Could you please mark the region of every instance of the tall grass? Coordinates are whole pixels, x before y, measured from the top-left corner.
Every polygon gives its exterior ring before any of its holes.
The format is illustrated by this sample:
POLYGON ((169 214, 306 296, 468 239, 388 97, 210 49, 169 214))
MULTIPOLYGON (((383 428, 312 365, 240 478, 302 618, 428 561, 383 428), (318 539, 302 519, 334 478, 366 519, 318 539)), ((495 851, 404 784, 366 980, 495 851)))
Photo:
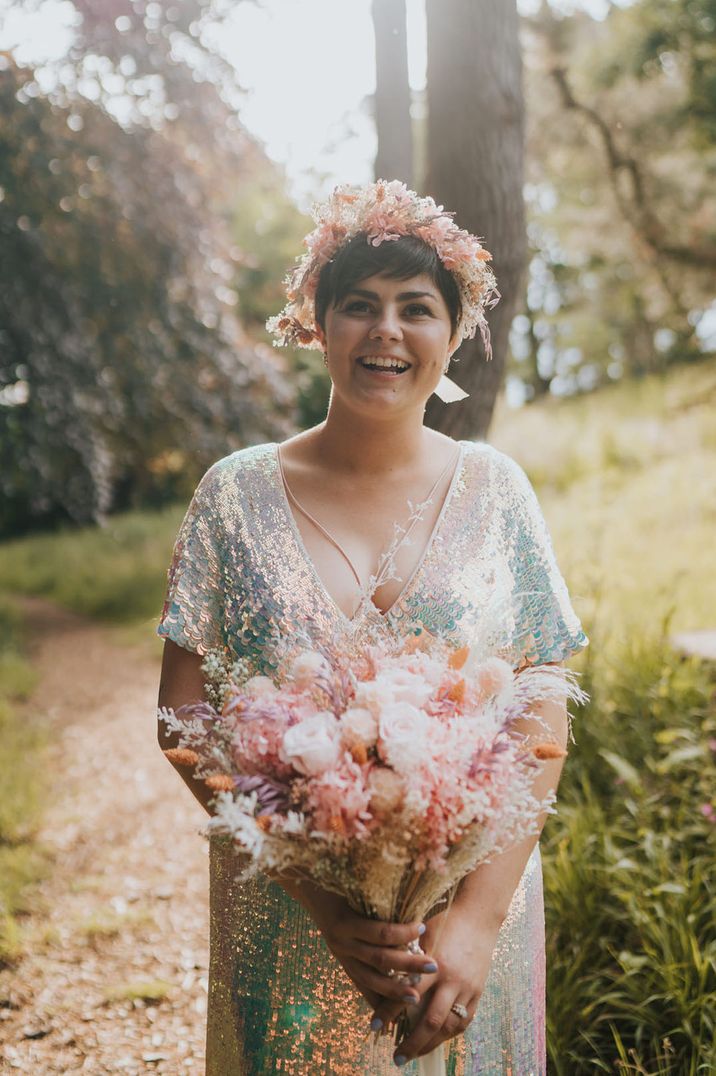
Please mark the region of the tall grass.
POLYGON ((21 917, 30 909, 33 886, 47 870, 47 855, 35 839, 43 804, 43 753, 46 743, 46 730, 38 715, 27 716, 21 709, 35 683, 34 673, 24 657, 24 626, 19 610, 7 597, 0 597, 0 785, 2 792, 0 799, 0 966, 14 962, 21 953, 21 917))
POLYGON ((112 517, 105 528, 88 527, 30 536, 2 543, 0 562, 0 590, 44 596, 76 612, 108 621, 123 623, 158 616, 161 610, 166 584, 166 575, 173 542, 186 506, 177 506, 155 512, 131 511, 112 517))
POLYGON ((557 1075, 591 1071, 696 1074, 716 1071, 716 879, 713 871, 716 827, 701 810, 712 805, 716 784, 716 680, 703 663, 675 655, 663 635, 634 641, 623 654, 612 651, 608 669, 584 670, 592 700, 575 721, 575 739, 560 790, 560 808, 544 839, 546 912, 548 928, 548 1038, 552 1068, 557 1075))

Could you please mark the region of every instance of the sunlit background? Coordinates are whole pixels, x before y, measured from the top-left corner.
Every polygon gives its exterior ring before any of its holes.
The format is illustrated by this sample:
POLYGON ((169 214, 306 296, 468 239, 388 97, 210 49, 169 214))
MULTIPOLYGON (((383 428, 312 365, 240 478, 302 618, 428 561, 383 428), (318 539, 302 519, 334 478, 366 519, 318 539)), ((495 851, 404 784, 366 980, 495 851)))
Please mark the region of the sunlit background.
MULTIPOLYGON (((240 108, 241 120, 262 142, 270 158, 284 165, 296 201, 304 208, 338 182, 364 182, 372 178, 376 145, 374 125, 366 99, 375 91, 375 64, 373 30, 370 14, 370 0, 267 0, 261 3, 237 3, 232 14, 210 41, 235 67, 247 95, 240 108)), ((0 49, 12 49, 19 63, 38 63, 64 56, 71 42, 78 11, 66 0, 46 0, 32 11, 5 0, 1 5, 0 49)), ((410 86, 415 90, 425 89, 426 47, 425 15, 422 0, 406 0, 410 86)), ((579 7, 601 20, 609 8, 608 0, 584 0, 580 3, 565 1, 555 5, 566 12, 579 7)), ((537 10, 541 0, 520 0, 518 7, 525 15, 537 10)))
POLYGON ((392 173, 446 204, 492 248, 503 299, 489 315, 496 355, 488 368, 478 340, 464 343, 454 373, 471 393, 460 405, 429 402, 425 421, 457 438, 489 440, 524 466, 537 491, 574 604, 592 643, 575 664, 592 699, 579 715, 556 816, 542 839, 548 933, 548 1048, 554 1076, 596 1071, 662 1076, 716 1072, 716 899, 712 882, 716 807, 716 300, 716 5, 714 0, 518 0, 519 20, 508 0, 404 0, 404 21, 386 51, 408 62, 381 66, 371 0, 0 0, 0 788, 0 1013, 10 1067, 27 1073, 75 1070, 88 1055, 107 1071, 199 1071, 206 997, 200 885, 187 889, 183 844, 168 851, 163 819, 186 821, 157 754, 152 726, 160 652, 155 633, 174 538, 196 483, 212 462, 247 445, 279 440, 323 420, 330 386, 319 352, 273 348, 264 324, 285 302, 283 280, 312 224, 307 209, 337 183, 376 179, 376 158, 399 142, 412 145, 392 173), (479 30, 499 24, 512 63, 487 85, 468 76, 490 64, 479 30), (381 133, 378 105, 393 94, 406 102, 399 119, 381 133), (441 10, 462 13, 447 54, 441 10), (172 931, 163 929, 172 890, 172 931))

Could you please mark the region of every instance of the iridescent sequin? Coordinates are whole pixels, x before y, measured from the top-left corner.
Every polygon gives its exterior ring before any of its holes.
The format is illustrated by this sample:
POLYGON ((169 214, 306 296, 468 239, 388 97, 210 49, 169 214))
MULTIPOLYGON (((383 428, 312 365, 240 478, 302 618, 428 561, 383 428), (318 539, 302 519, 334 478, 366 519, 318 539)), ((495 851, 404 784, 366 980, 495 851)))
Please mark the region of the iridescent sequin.
MULTIPOLYGON (((244 449, 216 462, 203 477, 182 522, 168 576, 168 592, 157 634, 199 654, 217 646, 251 658, 258 670, 270 674, 278 662, 276 640, 285 637, 355 649, 369 638, 390 638, 423 627, 460 645, 476 643, 515 665, 561 661, 588 643, 571 605, 534 492, 519 465, 487 444, 463 442, 463 460, 420 566, 387 615, 370 606, 351 621, 333 604, 301 543, 281 483, 275 443, 244 449)), ((350 1076, 396 1072, 387 1037, 374 1044, 368 1029, 371 1010, 328 949, 307 912, 280 887, 264 878, 237 885, 233 855, 224 838, 214 837, 211 849, 211 947, 206 1071, 209 1076, 259 1076, 281 1072, 297 1076, 350 1076)), ((515 893, 493 957, 489 978, 474 1020, 463 1035, 451 1039, 446 1050, 448 1076, 536 1076, 545 1072, 544 987, 544 922, 539 849, 535 848, 515 893)), ((414 1076, 417 1067, 411 1062, 401 1071, 414 1076)))

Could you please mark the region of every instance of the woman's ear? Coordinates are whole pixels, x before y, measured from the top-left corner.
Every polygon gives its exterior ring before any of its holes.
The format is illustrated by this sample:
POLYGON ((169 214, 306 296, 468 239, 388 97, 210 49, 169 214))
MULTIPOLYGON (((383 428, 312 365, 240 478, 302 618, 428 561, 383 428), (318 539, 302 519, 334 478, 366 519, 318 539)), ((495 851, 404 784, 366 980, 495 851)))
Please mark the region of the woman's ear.
POLYGON ((321 348, 325 353, 326 349, 326 338, 325 333, 321 326, 317 322, 315 325, 315 334, 321 346, 321 348))

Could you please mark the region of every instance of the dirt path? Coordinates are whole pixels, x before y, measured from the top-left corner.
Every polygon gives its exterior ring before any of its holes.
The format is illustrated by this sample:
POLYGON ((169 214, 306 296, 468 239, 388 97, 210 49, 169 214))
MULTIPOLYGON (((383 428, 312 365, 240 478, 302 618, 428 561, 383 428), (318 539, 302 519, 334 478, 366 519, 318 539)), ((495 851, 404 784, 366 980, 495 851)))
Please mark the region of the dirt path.
POLYGON ((208 948, 208 844, 199 832, 207 817, 162 756, 156 742, 155 715, 159 665, 143 648, 117 646, 109 630, 35 599, 25 604, 34 643, 33 660, 41 678, 32 702, 51 718, 54 741, 51 751, 51 799, 41 837, 55 855, 54 869, 39 891, 40 909, 27 924, 30 940, 27 955, 16 968, 0 972, 0 1070, 34 1076, 52 1072, 203 1074, 208 948), (113 992, 160 994, 167 993, 158 1002, 135 996, 112 1001, 113 992))

